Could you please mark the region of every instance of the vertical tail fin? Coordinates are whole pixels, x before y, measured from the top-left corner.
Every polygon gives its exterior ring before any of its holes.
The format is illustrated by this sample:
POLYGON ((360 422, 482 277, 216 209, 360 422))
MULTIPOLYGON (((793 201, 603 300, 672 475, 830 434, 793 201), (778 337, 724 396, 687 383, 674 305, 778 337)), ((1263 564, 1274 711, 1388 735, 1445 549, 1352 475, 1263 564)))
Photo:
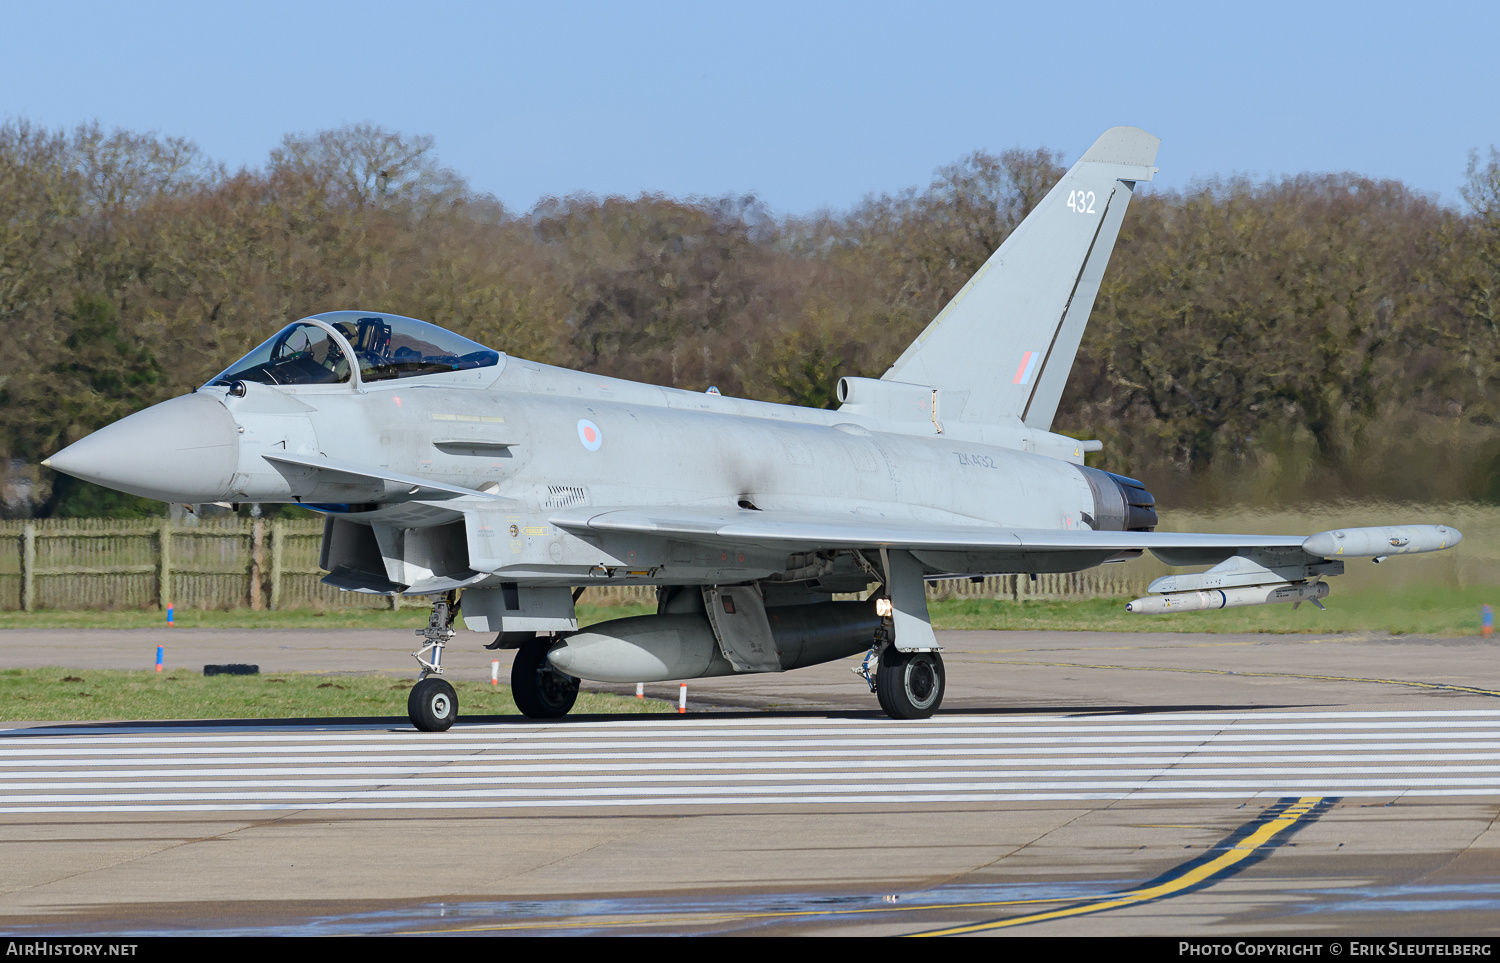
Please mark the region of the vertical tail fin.
POLYGON ((946 403, 945 417, 971 422, 999 424, 1019 420, 1030 428, 1049 429, 1136 182, 1151 180, 1160 139, 1136 127, 1116 127, 1104 132, 882 377, 886 380, 930 386, 955 400, 946 403), (953 410, 962 398, 962 411, 953 410))

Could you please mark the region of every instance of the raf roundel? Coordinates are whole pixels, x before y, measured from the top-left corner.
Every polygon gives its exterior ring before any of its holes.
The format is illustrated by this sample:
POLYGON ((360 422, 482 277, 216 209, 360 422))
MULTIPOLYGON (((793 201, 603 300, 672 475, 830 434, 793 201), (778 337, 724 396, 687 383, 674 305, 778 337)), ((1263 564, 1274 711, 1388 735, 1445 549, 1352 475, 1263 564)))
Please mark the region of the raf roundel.
POLYGON ((602 434, 597 425, 585 418, 578 421, 577 429, 579 438, 584 447, 590 451, 597 451, 602 443, 602 434))

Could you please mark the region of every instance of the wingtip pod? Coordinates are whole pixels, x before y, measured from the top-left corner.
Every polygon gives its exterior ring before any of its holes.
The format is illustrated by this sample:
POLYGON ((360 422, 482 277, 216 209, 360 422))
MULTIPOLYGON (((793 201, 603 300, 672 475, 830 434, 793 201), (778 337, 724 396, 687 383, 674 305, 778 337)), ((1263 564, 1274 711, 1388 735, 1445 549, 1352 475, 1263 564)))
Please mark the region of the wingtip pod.
POLYGON ((1352 557, 1382 557, 1399 554, 1410 554, 1437 551, 1453 547, 1461 541, 1463 535, 1457 530, 1445 525, 1400 525, 1342 529, 1322 532, 1308 537, 1303 544, 1303 550, 1311 555, 1327 558, 1352 557))
POLYGON ((1118 126, 1108 130, 1080 157, 1080 162, 1105 163, 1142 169, 1136 180, 1151 180, 1155 172, 1154 166, 1161 139, 1139 128, 1127 126, 1118 126))

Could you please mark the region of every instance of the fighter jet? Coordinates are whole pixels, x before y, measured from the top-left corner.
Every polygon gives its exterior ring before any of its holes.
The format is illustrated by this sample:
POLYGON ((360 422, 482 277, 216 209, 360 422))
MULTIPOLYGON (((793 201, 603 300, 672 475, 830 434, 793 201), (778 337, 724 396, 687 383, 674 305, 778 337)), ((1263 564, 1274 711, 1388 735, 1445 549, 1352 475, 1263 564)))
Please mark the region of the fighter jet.
POLYGON ((1137 185, 1152 180, 1159 139, 1137 128, 1116 127, 1099 138, 879 380, 847 376, 838 383, 838 410, 807 409, 605 378, 514 358, 428 323, 375 311, 334 311, 296 320, 193 392, 134 414, 69 446, 43 464, 103 486, 172 503, 295 503, 325 515, 320 565, 339 589, 430 598, 408 710, 417 729, 444 731, 458 716, 455 692, 441 675, 456 621, 495 638, 488 648, 517 648, 511 680, 518 708, 532 718, 562 717, 573 706, 581 679, 627 684, 782 671, 865 654, 857 669, 885 712, 898 719, 928 718, 943 702, 946 669, 927 612, 925 580, 968 576, 1073 572, 1151 552, 1171 566, 1208 569, 1159 579, 1131 611, 1150 612, 1322 599, 1347 559, 1430 551, 1457 545, 1461 534, 1447 526, 1409 525, 1284 536, 1161 533, 1153 497, 1142 482, 1083 464, 1102 445, 1051 432, 1050 427, 1119 229, 1137 185), (574 604, 586 587, 655 585, 658 613, 578 627, 574 604))

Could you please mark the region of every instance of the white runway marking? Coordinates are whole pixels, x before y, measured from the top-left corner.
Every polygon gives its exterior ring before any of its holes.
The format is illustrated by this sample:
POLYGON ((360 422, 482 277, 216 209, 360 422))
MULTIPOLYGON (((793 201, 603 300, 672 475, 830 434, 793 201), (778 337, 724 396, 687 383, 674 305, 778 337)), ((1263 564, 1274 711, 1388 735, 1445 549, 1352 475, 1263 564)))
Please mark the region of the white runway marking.
POLYGON ((912 723, 838 718, 662 719, 614 722, 481 724, 434 735, 384 727, 263 725, 71 727, 0 730, 0 813, 177 812, 622 806, 826 805, 1055 800, 1241 798, 1291 795, 1500 797, 1500 710, 1414 712, 1202 712, 1158 715, 955 717, 912 723))

